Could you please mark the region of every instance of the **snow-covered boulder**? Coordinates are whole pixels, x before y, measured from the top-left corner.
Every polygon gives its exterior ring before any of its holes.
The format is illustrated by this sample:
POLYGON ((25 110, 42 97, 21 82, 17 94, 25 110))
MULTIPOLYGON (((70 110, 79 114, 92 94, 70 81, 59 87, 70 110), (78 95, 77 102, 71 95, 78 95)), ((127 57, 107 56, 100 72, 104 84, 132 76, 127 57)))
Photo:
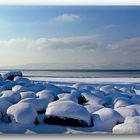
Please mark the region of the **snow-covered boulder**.
POLYGON ((92 105, 87 105, 83 106, 88 110, 89 113, 93 113, 99 110, 100 109, 104 108, 104 106, 100 105, 90 104, 92 105))
POLYGON ((18 123, 21 124, 32 124, 34 123, 37 116, 37 114, 33 106, 28 103, 17 103, 19 104, 15 104, 9 107, 7 111, 8 116, 12 119, 10 120, 13 120, 18 123))
POLYGON ((44 85, 46 90, 52 91, 54 96, 58 96, 57 95, 62 93, 62 89, 59 87, 52 84, 46 83, 44 85))
POLYGON ((16 84, 23 85, 27 85, 28 83, 28 85, 32 83, 32 81, 27 78, 23 77, 20 77, 18 76, 14 78, 14 81, 18 83, 16 84))
POLYGON ((124 107, 130 105, 134 104, 135 103, 131 100, 125 97, 121 97, 117 98, 114 102, 114 108, 124 107))
POLYGON ((7 109, 13 104, 11 103, 5 99, 4 98, 0 98, 0 111, 2 114, 6 114, 7 109))
POLYGON ((20 71, 12 71, 8 72, 4 74, 3 75, 2 77, 6 80, 12 80, 17 76, 23 77, 22 76, 22 72, 20 71))
POLYGON ((67 86, 59 86, 60 89, 61 87, 62 93, 71 93, 71 90, 74 90, 75 88, 67 86))
POLYGON ((82 127, 87 127, 91 125, 91 117, 89 113, 85 107, 76 103, 72 101, 54 101, 56 102, 49 103, 49 104, 46 110, 46 116, 44 120, 45 123, 49 124, 62 125, 66 125, 82 127))
POLYGON ((133 117, 131 116, 135 116, 139 115, 137 111, 135 109, 131 108, 123 107, 119 107, 121 108, 116 108, 115 111, 116 111, 121 115, 123 119, 122 122, 124 122, 125 118, 129 117, 129 116, 133 117))
POLYGON ((33 85, 28 87, 26 86, 28 89, 29 90, 35 92, 35 93, 45 89, 45 85, 44 87, 43 83, 36 83, 33 85))
POLYGON ((54 92, 55 91, 45 90, 47 89, 43 90, 39 92, 35 93, 37 94, 35 95, 41 99, 45 99, 49 102, 51 102, 55 99, 54 92))
POLYGON ((45 111, 47 106, 48 106, 48 101, 46 99, 36 98, 26 98, 22 100, 18 103, 28 103, 32 105, 36 110, 38 112, 44 112, 45 111))
POLYGON ((30 91, 25 91, 27 92, 20 92, 21 98, 21 99, 30 98, 36 98, 36 94, 34 92, 30 91))
POLYGON ((80 95, 84 98, 85 98, 85 99, 87 102, 87 104, 93 104, 102 105, 106 103, 107 101, 105 97, 103 96, 97 95, 96 93, 96 95, 92 93, 85 93, 85 92, 80 95))
POLYGON ((140 104, 140 95, 135 95, 131 98, 132 100, 133 101, 138 104, 140 104))
POLYGON ((129 123, 134 124, 135 123, 140 124, 140 116, 136 116, 130 117, 131 116, 127 117, 126 118, 124 123, 129 123))
POLYGON ((122 123, 124 124, 119 124, 114 127, 113 130, 113 134, 140 134, 140 124, 138 123, 122 123))
POLYGON ((26 87, 19 85, 14 85, 16 86, 12 87, 12 91, 15 92, 24 92, 29 91, 26 87))
POLYGON ((11 90, 4 90, 6 91, 2 91, 2 95, 1 98, 3 98, 10 102, 11 103, 15 104, 15 103, 19 102, 21 98, 20 94, 11 90))
POLYGON ((64 101, 68 100, 73 101, 77 103, 78 103, 78 98, 73 94, 64 94, 63 97, 60 98, 59 101, 64 101))
POLYGON ((82 83, 77 83, 75 84, 71 87, 78 89, 84 89, 91 90, 95 90, 94 86, 90 84, 82 83))
POLYGON ((121 117, 118 112, 117 112, 110 108, 103 108, 93 113, 93 115, 94 127, 99 131, 106 131, 111 132, 113 127, 119 122, 120 122, 122 118, 121 117))
POLYGON ((125 107, 130 108, 135 109, 140 115, 140 104, 132 104, 134 105, 129 105, 125 107))
POLYGON ((94 90, 90 92, 94 94, 94 95, 98 95, 105 96, 105 92, 103 91, 98 90, 94 90))
POLYGON ((106 95, 107 93, 107 96, 114 87, 111 85, 104 85, 106 86, 101 86, 100 89, 100 91, 104 91, 106 95))

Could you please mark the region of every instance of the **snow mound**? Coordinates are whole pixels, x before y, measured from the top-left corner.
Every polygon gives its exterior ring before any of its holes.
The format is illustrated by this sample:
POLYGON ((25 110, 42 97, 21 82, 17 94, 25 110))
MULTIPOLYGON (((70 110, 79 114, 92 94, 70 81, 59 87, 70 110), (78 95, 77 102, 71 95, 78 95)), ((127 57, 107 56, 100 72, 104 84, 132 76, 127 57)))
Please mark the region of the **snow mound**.
POLYGON ((18 103, 28 103, 32 105, 36 110, 37 111, 41 111, 45 110, 48 105, 48 101, 46 99, 36 98, 26 98, 22 100, 18 103))
POLYGON ((36 94, 34 92, 30 91, 25 91, 27 92, 20 92, 21 98, 21 99, 30 98, 36 98, 36 94))
POLYGON ((101 95, 97 95, 90 93, 85 93, 85 92, 80 95, 84 98, 85 98, 85 99, 87 102, 87 104, 93 104, 102 105, 106 103, 106 101, 105 97, 99 96, 101 95))
POLYGON ((37 114, 35 110, 32 105, 31 105, 27 103, 17 103, 19 104, 15 104, 9 107, 7 111, 8 116, 12 119, 10 120, 16 120, 14 121, 20 124, 30 124, 34 123, 37 116, 37 114))
POLYGON ((140 95, 134 95, 131 99, 133 100, 131 101, 135 101, 134 102, 139 104, 140 102, 140 95))
POLYGON ((45 90, 47 89, 43 90, 39 92, 35 93, 37 94, 35 95, 41 99, 45 99, 49 102, 52 102, 55 98, 53 95, 54 92, 49 90, 45 90))
POLYGON ((12 91, 15 92, 24 92, 29 91, 26 87, 19 85, 14 85, 16 86, 12 87, 12 91))
POLYGON ((125 97, 121 97, 117 98, 114 102, 116 103, 114 103, 114 107, 115 109, 121 107, 123 107, 134 104, 135 103, 131 100, 125 97))
POLYGON ((28 78, 16 76, 14 79, 14 81, 18 83, 20 85, 25 85, 33 83, 30 81, 32 80, 26 79, 28 78))
POLYGON ((132 117, 128 117, 126 118, 124 123, 135 123, 140 124, 140 116, 134 116, 132 117))
POLYGON ((118 112, 117 112, 110 108, 103 108, 93 113, 94 126, 97 130, 102 131, 107 131, 111 132, 113 127, 119 122, 122 120, 122 119, 118 112))
POLYGON ((100 109, 104 108, 104 106, 100 105, 90 104, 92 105, 87 105, 83 106, 88 110, 89 113, 93 113, 99 110, 100 109))
POLYGON ((47 121, 48 124, 50 120, 50 123, 53 123, 53 121, 58 124, 60 123, 62 125, 71 125, 75 126, 76 121, 78 123, 79 121, 79 126, 83 126, 86 127, 91 125, 91 117, 87 110, 84 106, 78 104, 72 101, 54 101, 56 102, 49 103, 47 110, 46 108, 46 113, 45 113, 47 118, 44 120, 47 121), (57 120, 56 122, 55 120, 55 116, 57 120))
POLYGON ((134 123, 130 124, 132 123, 122 123, 124 124, 119 124, 114 127, 113 129, 113 133, 116 134, 140 134, 140 124, 134 123))
POLYGON ((5 99, 3 98, 0 98, 0 111, 2 114, 6 114, 7 109, 13 104, 9 102, 5 99))
POLYGON ((9 72, 8 72, 2 75, 2 77, 6 80, 12 80, 17 76, 23 77, 22 76, 22 72, 20 71, 11 71, 9 72))
POLYGON ((140 104, 132 104, 134 105, 129 105, 125 107, 130 108, 135 109, 140 115, 140 104))
POLYGON ((123 107, 119 107, 121 108, 116 108, 115 111, 117 111, 123 118, 123 123, 125 119, 126 118, 129 116, 135 116, 139 115, 137 111, 135 109, 131 108, 123 107))
POLYGON ((4 90, 6 91, 2 91, 2 95, 1 98, 3 98, 10 102, 14 104, 20 101, 21 97, 20 94, 11 90, 4 90))
POLYGON ((63 97, 60 98, 59 101, 64 101, 68 100, 78 103, 78 98, 73 94, 64 94, 63 97))

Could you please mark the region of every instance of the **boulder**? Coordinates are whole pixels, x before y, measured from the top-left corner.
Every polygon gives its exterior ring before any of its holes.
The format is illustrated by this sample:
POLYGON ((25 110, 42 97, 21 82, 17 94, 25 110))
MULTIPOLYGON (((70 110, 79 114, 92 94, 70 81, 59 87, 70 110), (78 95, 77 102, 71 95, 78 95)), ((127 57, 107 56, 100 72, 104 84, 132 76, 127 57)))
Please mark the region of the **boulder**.
POLYGON ((44 118, 44 122, 48 124, 61 125, 65 125, 81 127, 87 127, 92 125, 91 117, 89 113, 85 107, 76 103, 72 101, 54 101, 56 102, 49 103, 48 107, 47 107, 45 115, 46 115, 45 120, 44 118))
POLYGON ((21 71, 11 71, 9 72, 8 72, 4 74, 3 75, 2 77, 6 80, 15 80, 13 79, 17 76, 23 77, 21 76, 23 75, 21 71))
POLYGON ((17 103, 19 104, 15 104, 9 107, 7 111, 7 113, 11 120, 17 122, 15 123, 24 124, 31 124, 35 123, 36 117, 37 119, 37 114, 33 106, 27 103, 17 103))

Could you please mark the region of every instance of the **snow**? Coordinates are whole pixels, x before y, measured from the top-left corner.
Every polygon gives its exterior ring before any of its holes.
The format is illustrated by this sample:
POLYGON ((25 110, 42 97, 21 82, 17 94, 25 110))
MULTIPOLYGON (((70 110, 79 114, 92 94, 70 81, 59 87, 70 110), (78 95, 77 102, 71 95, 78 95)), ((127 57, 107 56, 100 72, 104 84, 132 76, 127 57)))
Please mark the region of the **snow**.
POLYGON ((140 134, 140 78, 62 78, 40 77, 21 77, 15 73, 10 80, 0 77, 0 133, 32 133, 30 134, 39 133, 51 133, 74 134, 130 134, 140 134), (12 121, 11 123, 9 117, 10 117, 12 121))

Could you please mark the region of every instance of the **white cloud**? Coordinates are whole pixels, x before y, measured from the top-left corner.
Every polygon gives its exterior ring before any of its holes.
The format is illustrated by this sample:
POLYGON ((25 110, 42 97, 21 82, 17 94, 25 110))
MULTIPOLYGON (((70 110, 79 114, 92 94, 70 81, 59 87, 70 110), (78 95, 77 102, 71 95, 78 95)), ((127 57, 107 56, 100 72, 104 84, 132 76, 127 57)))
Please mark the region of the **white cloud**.
POLYGON ((76 21, 80 19, 80 15, 74 14, 65 14, 67 13, 60 15, 54 18, 54 20, 60 22, 64 22, 62 21, 67 22, 76 21))
POLYGON ((98 35, 90 35, 86 36, 82 36, 70 37, 57 38, 59 37, 53 38, 38 38, 33 40, 25 38, 15 38, 7 40, 0 40, 0 47, 18 47, 23 46, 28 48, 41 49, 47 49, 45 48, 54 49, 74 49, 78 48, 85 49, 85 48, 94 49, 100 46, 101 46, 101 42, 102 42, 98 35))

